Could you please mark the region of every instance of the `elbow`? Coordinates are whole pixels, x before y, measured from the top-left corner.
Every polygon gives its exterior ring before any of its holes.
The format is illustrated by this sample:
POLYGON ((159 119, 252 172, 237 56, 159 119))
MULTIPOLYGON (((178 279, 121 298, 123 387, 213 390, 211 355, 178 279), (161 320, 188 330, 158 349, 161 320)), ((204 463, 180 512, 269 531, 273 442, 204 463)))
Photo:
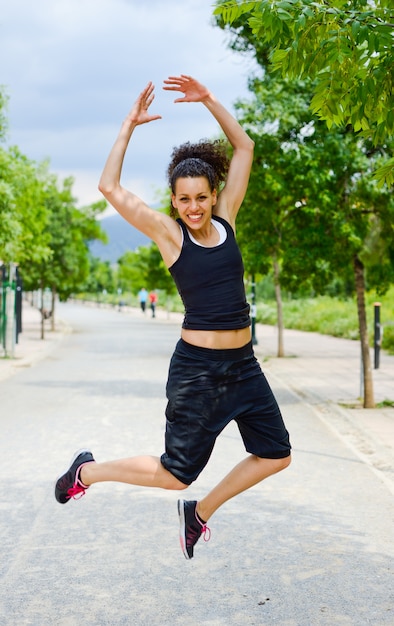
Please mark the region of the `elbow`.
POLYGON ((104 196, 106 196, 106 190, 105 186, 100 183, 98 185, 98 189, 100 193, 104 196))
POLYGON ((103 179, 104 178, 100 178, 100 180, 98 185, 98 189, 104 196, 107 190, 108 190, 108 186, 103 179))
POLYGON ((243 143, 238 147, 244 152, 245 156, 247 154, 251 156, 253 158, 255 143, 253 139, 251 139, 245 132, 245 135, 243 143))
POLYGON ((241 149, 245 157, 246 158, 252 161, 253 161, 254 153, 255 142, 248 136, 244 143, 241 149))
POLYGON ((98 189, 102 194, 103 196, 107 198, 113 193, 114 187, 107 182, 106 182, 102 179, 101 178, 98 185, 98 189))

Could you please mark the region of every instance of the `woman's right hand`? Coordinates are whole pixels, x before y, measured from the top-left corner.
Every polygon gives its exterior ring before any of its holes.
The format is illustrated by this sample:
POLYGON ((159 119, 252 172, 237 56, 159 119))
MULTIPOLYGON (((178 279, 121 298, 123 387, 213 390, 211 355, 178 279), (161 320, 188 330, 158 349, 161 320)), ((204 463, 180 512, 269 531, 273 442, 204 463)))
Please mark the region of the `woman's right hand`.
POLYGON ((153 115, 149 114, 149 108, 155 98, 153 82, 149 82, 145 88, 140 94, 126 118, 128 122, 135 126, 161 119, 161 115, 153 115))

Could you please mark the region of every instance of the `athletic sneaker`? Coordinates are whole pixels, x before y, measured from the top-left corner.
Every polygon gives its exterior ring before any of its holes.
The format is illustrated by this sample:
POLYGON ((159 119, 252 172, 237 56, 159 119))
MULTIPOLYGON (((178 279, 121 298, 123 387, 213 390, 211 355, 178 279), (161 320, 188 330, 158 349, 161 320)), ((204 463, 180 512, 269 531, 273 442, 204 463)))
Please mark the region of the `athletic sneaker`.
POLYGON ((90 450, 84 449, 76 452, 73 457, 69 469, 57 479, 55 486, 55 497, 58 502, 63 504, 68 502, 71 498, 78 499, 82 497, 88 487, 82 483, 79 477, 81 468, 87 463, 95 461, 90 450))
POLYGON ((202 534, 205 542, 210 540, 211 532, 204 521, 198 516, 196 509, 197 501, 178 500, 178 511, 180 523, 180 542, 182 550, 186 559, 190 559, 193 558, 194 547, 202 534))

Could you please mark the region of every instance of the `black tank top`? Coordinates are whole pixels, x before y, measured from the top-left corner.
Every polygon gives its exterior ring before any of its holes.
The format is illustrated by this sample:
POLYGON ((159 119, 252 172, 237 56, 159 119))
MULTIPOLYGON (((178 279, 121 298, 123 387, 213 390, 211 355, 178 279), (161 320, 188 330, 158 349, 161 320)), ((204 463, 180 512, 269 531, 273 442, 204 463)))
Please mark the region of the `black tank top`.
POLYGON ((177 220, 183 230, 183 243, 181 252, 179 257, 169 269, 185 307, 185 317, 182 325, 184 329, 199 330, 231 330, 244 328, 250 326, 249 306, 246 300, 243 278, 244 268, 241 254, 232 229, 228 222, 216 215, 212 219, 224 226, 226 233, 225 241, 214 247, 204 247, 193 242, 185 225, 180 219, 177 220))

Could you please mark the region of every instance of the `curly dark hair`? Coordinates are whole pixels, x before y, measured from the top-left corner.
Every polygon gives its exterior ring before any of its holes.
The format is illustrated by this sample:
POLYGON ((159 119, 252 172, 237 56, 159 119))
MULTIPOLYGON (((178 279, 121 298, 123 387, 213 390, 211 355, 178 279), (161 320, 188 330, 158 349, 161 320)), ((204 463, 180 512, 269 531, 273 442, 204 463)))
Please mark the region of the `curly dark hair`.
MULTIPOLYGON (((230 160, 228 154, 228 149, 227 145, 224 141, 218 140, 211 141, 207 140, 202 140, 197 143, 193 143, 187 142, 178 147, 174 148, 171 157, 171 161, 168 167, 167 172, 168 182, 172 192, 175 193, 175 185, 178 178, 203 176, 207 178, 212 192, 215 189, 219 191, 227 176, 230 160)), ((174 218, 177 212, 171 205, 170 213, 174 218)))

